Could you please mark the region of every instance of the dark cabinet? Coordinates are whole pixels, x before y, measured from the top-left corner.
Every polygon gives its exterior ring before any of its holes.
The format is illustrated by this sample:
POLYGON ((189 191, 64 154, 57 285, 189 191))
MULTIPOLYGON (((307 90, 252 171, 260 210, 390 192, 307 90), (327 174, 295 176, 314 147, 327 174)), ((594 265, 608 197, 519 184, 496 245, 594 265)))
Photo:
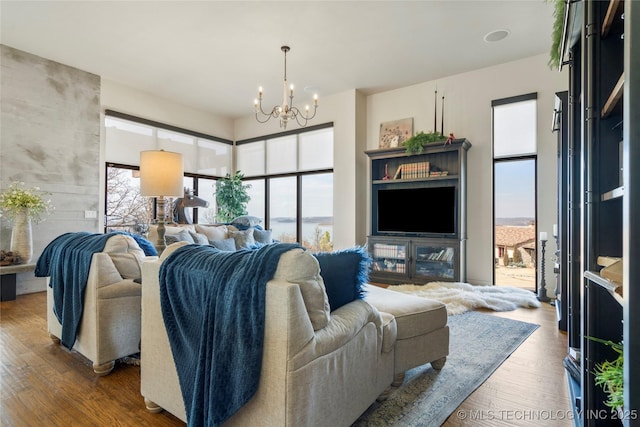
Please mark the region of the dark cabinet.
POLYGON ((459 260, 459 242, 449 239, 429 239, 398 237, 370 236, 368 240, 369 253, 372 259, 372 268, 370 274, 370 279, 375 282, 396 284, 419 283, 425 283, 435 281, 459 281, 460 277, 459 260))
POLYGON ((466 275, 466 156, 471 144, 465 139, 456 139, 446 143, 440 142, 424 145, 422 153, 410 154, 402 147, 369 150, 365 153, 370 157, 371 187, 371 232, 368 239, 369 252, 373 259, 370 279, 375 282, 386 283, 426 283, 432 281, 466 281, 466 275))

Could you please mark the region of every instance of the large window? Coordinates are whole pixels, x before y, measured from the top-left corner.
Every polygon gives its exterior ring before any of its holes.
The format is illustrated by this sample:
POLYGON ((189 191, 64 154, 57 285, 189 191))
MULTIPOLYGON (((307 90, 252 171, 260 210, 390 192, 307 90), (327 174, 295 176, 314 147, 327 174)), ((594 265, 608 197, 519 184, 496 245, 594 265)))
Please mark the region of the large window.
POLYGON ((248 205, 248 213, 264 219, 264 226, 273 230, 274 239, 285 242, 299 242, 304 246, 313 250, 331 250, 333 238, 333 129, 331 125, 321 125, 274 136, 237 142, 236 151, 236 168, 245 175, 245 181, 253 186, 249 191, 251 199, 248 205))
POLYGON ((537 142, 536 125, 537 121, 536 108, 536 94, 530 94, 511 98, 498 100, 492 102, 493 116, 493 147, 494 165, 493 172, 494 192, 494 283, 498 285, 513 286, 533 290, 537 289, 536 272, 536 162, 537 142))
MULTIPOLYGON (((217 209, 214 196, 216 179, 224 176, 231 171, 232 159, 232 142, 195 132, 110 111, 107 111, 105 117, 106 141, 105 145, 106 169, 106 194, 105 231, 124 230, 144 234, 149 224, 155 221, 157 212, 153 200, 140 196, 139 167, 140 151, 161 149, 183 153, 185 175, 184 180, 185 189, 199 198, 209 202, 209 207, 185 207, 184 212, 190 221, 202 223, 214 223, 217 209)), ((166 221, 173 221, 172 210, 170 206, 166 210, 166 221)))

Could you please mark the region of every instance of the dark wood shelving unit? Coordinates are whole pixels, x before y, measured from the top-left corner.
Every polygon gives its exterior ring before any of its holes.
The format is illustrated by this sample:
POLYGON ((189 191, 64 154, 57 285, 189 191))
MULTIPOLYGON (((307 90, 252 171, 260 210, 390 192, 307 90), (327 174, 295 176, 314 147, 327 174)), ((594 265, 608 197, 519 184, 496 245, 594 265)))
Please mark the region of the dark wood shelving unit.
MULTIPOLYGON (((373 259, 373 264, 370 274, 371 280, 380 283, 396 284, 407 283, 425 283, 436 280, 449 281, 466 281, 466 155, 471 146, 470 142, 461 137, 446 144, 440 142, 423 145, 423 153, 407 153, 405 147, 398 147, 365 151, 370 160, 371 186, 371 232, 368 238, 369 251, 373 259), (443 186, 455 188, 456 200, 455 217, 455 232, 447 234, 398 232, 390 233, 378 232, 378 212, 377 208, 378 192, 393 189, 412 189, 438 187, 443 186), (429 173, 446 171, 448 175, 413 177, 392 179, 403 165, 429 162, 429 173)), ((414 200, 406 200, 406 207, 398 206, 397 209, 419 209, 414 200)), ((431 200, 432 207, 437 210, 438 200, 431 200)))
POLYGON ((640 286, 640 222, 636 218, 640 208, 640 75, 637 59, 640 53, 631 51, 633 44, 640 42, 640 2, 627 0, 598 1, 594 0, 568 1, 563 42, 561 48, 563 66, 569 66, 568 121, 567 149, 559 152, 560 175, 568 189, 564 194, 559 187, 560 271, 565 274, 566 292, 560 299, 568 304, 568 353, 580 355, 575 359, 565 358, 570 394, 575 407, 575 426, 640 426, 640 286), (607 398, 601 387, 595 384, 595 368, 599 363, 615 359, 618 355, 608 347, 587 338, 592 337, 624 343, 625 406, 617 412, 604 404, 607 398), (625 259, 621 283, 615 283, 602 276, 599 256, 625 259))
POLYGON ((624 74, 622 74, 611 92, 601 112, 601 118, 607 118, 620 103, 622 99, 624 84, 624 74))

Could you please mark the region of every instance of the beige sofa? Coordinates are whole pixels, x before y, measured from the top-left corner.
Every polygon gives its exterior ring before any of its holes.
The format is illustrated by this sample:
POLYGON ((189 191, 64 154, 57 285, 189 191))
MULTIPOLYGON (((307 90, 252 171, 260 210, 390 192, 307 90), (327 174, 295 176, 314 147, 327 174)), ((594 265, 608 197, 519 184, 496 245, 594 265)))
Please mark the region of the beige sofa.
MULTIPOLYGON (((357 419, 391 383, 393 378, 393 343, 396 337, 383 337, 381 318, 376 309, 362 300, 357 300, 329 313, 329 307, 317 260, 307 251, 295 248, 282 255, 273 279, 267 282, 265 330, 262 371, 259 387, 255 396, 224 425, 233 426, 347 426, 357 419)), ((163 326, 158 277, 161 261, 182 244, 177 243, 167 247, 159 261, 143 263, 141 377, 141 392, 150 411, 164 409, 186 422, 186 416, 178 379, 166 331, 163 326)))
MULTIPOLYGON (((91 262, 85 292, 82 318, 73 350, 77 351, 92 362, 94 371, 97 375, 105 375, 111 372, 117 359, 138 353, 140 342, 140 318, 141 285, 133 280, 141 278, 141 267, 143 260, 157 259, 157 257, 147 257, 132 237, 125 235, 115 235, 108 239, 102 252, 94 253, 91 262)), ((59 344, 62 331, 62 327, 53 311, 53 291, 47 284, 47 323, 49 336, 59 344)))
MULTIPOLYGON (((446 308, 439 303, 382 289, 373 289, 365 300, 356 300, 330 312, 318 262, 309 251, 294 248, 281 256, 275 275, 267 284, 265 331, 262 373, 257 394, 238 412, 226 422, 224 426, 293 426, 298 427, 349 426, 377 399, 385 398, 395 377, 396 384, 401 383, 406 370, 432 361, 435 369, 441 368, 448 353, 448 328, 446 324, 446 308), (380 313, 375 304, 383 301, 388 312, 380 313), (412 343, 415 349, 418 355, 412 354, 412 343), (403 343, 398 342, 399 335, 403 337, 403 343), (400 343, 400 355, 395 354, 400 343), (434 349, 428 348, 431 339, 434 349)), ((186 415, 176 370, 166 330, 161 312, 158 274, 163 260, 184 243, 176 243, 167 247, 159 260, 143 263, 141 375, 141 392, 148 410, 155 412, 164 409, 186 422, 186 415)))

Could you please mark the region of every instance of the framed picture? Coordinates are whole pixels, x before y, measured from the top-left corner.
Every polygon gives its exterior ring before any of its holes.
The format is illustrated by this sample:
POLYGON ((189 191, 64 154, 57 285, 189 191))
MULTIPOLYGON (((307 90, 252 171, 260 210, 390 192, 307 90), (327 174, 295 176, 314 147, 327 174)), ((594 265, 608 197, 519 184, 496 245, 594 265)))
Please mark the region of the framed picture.
POLYGON ((399 120, 381 123, 380 127, 379 144, 379 148, 392 148, 400 146, 404 141, 413 135, 413 117, 399 120))

